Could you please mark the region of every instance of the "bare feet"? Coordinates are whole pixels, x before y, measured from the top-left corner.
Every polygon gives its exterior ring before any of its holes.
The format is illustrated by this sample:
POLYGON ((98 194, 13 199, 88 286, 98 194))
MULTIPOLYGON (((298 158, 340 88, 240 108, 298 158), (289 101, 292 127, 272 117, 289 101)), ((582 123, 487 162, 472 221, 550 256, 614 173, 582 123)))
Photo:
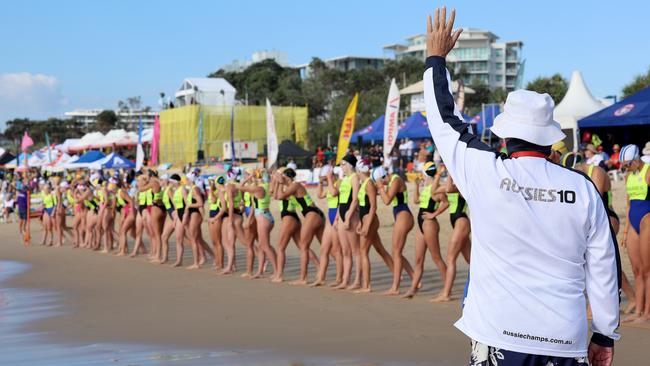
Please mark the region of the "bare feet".
POLYGON ((347 288, 349 286, 344 282, 342 282, 333 288, 336 290, 342 290, 347 288))
POLYGON ((437 303, 441 303, 448 302, 452 299, 450 297, 443 294, 439 294, 439 295, 431 299, 430 302, 437 303))
POLYGON ((249 279, 260 279, 264 277, 263 273, 259 273, 259 272, 255 274, 249 279))
POLYGON ((116 256, 124 256, 127 254, 124 252, 119 252, 114 255, 116 256))
POLYGON ((229 275, 234 273, 235 272, 231 269, 225 269, 219 273, 222 275, 229 275))
POLYGON ((187 267, 186 268, 186 269, 191 270, 198 269, 201 267, 197 264, 193 264, 187 267))
POLYGON ((346 287, 346 290, 357 290, 361 288, 361 287, 360 283, 354 283, 346 287))
POLYGON ((413 291, 409 290, 401 297, 404 299, 412 299, 415 295, 416 293, 413 291))
POLYGON ((640 314, 633 313, 621 319, 621 322, 634 322, 638 319, 642 317, 642 315, 640 314))
POLYGON ((307 285, 307 280, 296 280, 291 282, 290 281, 290 285, 307 285))
POLYGON ((107 254, 110 252, 106 249, 104 249, 100 252, 103 254, 107 254))
POLYGON ((632 299, 633 300, 629 300, 628 303, 627 307, 624 309, 623 314, 630 314, 635 310, 636 306, 636 304, 634 300, 632 299))
POLYGON ((336 288, 338 286, 343 282, 339 280, 336 281, 334 281, 329 284, 328 287, 336 288))
POLYGON ((308 286, 314 288, 316 287, 319 287, 325 285, 325 281, 323 280, 317 280, 315 281, 308 286))
POLYGON ((357 294, 371 293, 372 289, 369 287, 367 288, 361 288, 354 291, 353 292, 357 294))
POLYGON ((400 291, 395 289, 390 289, 388 290, 383 292, 382 295, 387 296, 398 296, 400 293, 400 291))
POLYGON ((248 278, 252 277, 252 274, 248 272, 244 273, 240 275, 242 278, 248 278))
POLYGON ((174 267, 180 267, 182 266, 182 262, 178 261, 176 262, 171 266, 174 267))
POLYGON ((284 277, 276 277, 278 276, 271 278, 271 282, 276 283, 282 283, 284 281, 283 278, 284 277))
POLYGON ((650 322, 650 315, 643 315, 641 316, 640 316, 636 319, 631 322, 637 324, 642 324, 650 322))

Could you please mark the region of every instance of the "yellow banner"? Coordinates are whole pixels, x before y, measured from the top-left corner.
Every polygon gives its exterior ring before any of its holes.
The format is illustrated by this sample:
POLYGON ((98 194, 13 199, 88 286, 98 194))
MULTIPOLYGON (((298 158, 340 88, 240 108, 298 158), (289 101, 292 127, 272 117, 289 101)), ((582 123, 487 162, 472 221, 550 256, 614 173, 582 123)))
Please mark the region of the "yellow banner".
POLYGON ((337 152, 336 163, 338 164, 345 155, 346 155, 350 140, 354 130, 356 115, 358 100, 358 93, 356 93, 348 107, 341 126, 339 139, 338 143, 337 152))

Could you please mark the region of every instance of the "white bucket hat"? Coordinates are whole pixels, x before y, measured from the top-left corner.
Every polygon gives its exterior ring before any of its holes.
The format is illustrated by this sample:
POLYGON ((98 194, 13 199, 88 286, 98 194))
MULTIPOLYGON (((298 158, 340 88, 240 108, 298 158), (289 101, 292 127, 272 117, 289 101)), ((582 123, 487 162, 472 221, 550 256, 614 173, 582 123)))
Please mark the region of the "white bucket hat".
POLYGON ((547 94, 540 94, 533 91, 525 90, 518 90, 508 94, 503 113, 499 114, 495 119, 494 126, 490 128, 493 133, 502 138, 517 138, 541 146, 550 146, 566 137, 562 131, 559 123, 553 120, 553 115, 554 103, 551 97, 547 94))

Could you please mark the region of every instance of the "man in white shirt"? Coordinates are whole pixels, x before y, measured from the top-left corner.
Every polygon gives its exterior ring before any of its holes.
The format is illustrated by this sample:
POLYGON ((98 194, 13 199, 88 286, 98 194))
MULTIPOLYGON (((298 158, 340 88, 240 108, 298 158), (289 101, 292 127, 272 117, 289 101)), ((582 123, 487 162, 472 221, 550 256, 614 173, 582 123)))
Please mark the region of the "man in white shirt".
POLYGON ((458 189, 469 205, 472 227, 471 275, 461 319, 454 325, 472 339, 472 354, 470 364, 479 366, 586 365, 588 360, 593 366, 610 366, 613 359, 614 340, 618 339, 620 264, 615 238, 612 234, 604 203, 593 183, 583 174, 547 161, 553 144, 565 137, 558 123, 552 120, 554 104, 549 95, 520 89, 509 94, 502 114, 496 117, 492 132, 506 141, 508 156, 500 155, 470 132, 454 102, 445 58, 454 46, 462 30, 452 32, 455 10, 447 23, 445 8, 436 11, 435 22, 428 18, 426 68, 423 81, 428 124, 436 146, 458 189), (589 342, 585 291, 593 314, 591 343, 589 342))

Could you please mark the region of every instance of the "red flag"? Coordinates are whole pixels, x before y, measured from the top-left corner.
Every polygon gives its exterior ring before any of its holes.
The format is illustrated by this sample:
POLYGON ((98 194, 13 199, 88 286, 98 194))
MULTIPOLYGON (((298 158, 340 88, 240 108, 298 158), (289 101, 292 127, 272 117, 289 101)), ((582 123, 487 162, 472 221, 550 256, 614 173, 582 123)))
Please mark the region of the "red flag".
POLYGON ((160 136, 160 122, 159 115, 155 116, 153 131, 153 138, 151 144, 151 161, 153 166, 156 166, 158 163, 159 144, 160 136))
POLYGON ((25 131, 23 138, 22 137, 21 149, 24 153, 26 151, 28 147, 32 146, 34 143, 30 136, 25 131))

